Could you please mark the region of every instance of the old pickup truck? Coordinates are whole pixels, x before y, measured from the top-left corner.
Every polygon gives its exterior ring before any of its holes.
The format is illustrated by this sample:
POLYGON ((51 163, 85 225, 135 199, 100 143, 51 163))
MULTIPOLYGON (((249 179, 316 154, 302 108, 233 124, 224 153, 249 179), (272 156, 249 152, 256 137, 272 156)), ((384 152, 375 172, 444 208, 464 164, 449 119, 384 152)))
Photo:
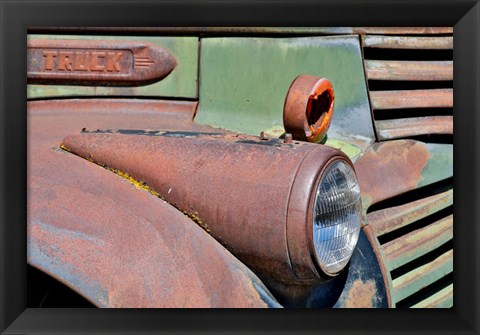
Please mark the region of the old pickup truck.
POLYGON ((453 307, 453 29, 448 27, 422 28, 213 28, 38 28, 29 30, 27 50, 28 140, 28 268, 29 307, 67 306, 128 307, 363 307, 453 307))

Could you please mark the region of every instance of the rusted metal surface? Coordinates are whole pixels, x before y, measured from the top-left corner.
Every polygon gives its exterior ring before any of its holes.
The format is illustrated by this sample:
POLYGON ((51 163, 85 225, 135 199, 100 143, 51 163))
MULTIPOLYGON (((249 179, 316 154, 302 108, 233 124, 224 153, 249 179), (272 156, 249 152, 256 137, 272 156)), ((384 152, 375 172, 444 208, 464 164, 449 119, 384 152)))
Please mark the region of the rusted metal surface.
POLYGON ((392 36, 370 35, 363 36, 363 47, 377 48, 400 49, 453 49, 453 36, 438 37, 424 36, 420 37, 404 36, 392 36))
POLYGON ((444 81, 453 80, 453 61, 404 61, 364 60, 367 77, 370 80, 396 80, 419 81, 444 81))
POLYGON ((377 236, 390 232, 405 226, 411 223, 426 217, 447 207, 453 205, 453 189, 439 194, 434 195, 400 206, 392 207, 377 211, 368 214, 368 221, 369 225, 377 236))
POLYGON ((370 224, 366 224, 362 229, 368 239, 373 250, 378 264, 381 270, 382 276, 384 282, 384 286, 386 290, 387 301, 388 303, 388 307, 395 307, 395 303, 393 299, 393 286, 390 272, 386 267, 382 250, 378 240, 370 224))
POLYGON ((83 127, 105 127, 109 125, 134 129, 161 125, 181 130, 206 129, 191 122, 196 103, 166 102, 92 99, 88 101, 69 100, 28 102, 28 262, 53 276, 81 294, 98 306, 111 307, 278 307, 279 305, 255 275, 198 226, 170 205, 146 192, 137 189, 131 183, 96 165, 59 149, 58 145, 64 136, 83 127))
POLYGON ((416 304, 411 308, 449 308, 453 306, 453 283, 452 283, 427 299, 416 304))
POLYGON ((401 194, 411 190, 449 178, 453 176, 453 146, 449 144, 427 144, 412 140, 396 140, 373 144, 355 164, 356 171, 362 193, 362 204, 365 211, 373 204, 401 194))
POLYGON ((362 202, 365 211, 372 204, 416 188, 418 183, 421 178, 422 171, 426 165, 430 155, 428 148, 421 143, 409 140, 402 140, 400 141, 377 143, 372 146, 355 164, 356 171, 360 187, 362 191, 362 202))
POLYGON ((92 32, 145 33, 156 34, 160 33, 165 34, 226 34, 230 35, 239 34, 293 34, 316 35, 329 34, 333 35, 340 34, 403 34, 407 35, 412 34, 442 34, 453 33, 453 27, 314 27, 310 28, 306 27, 29 27, 28 32, 71 32, 92 32))
POLYGON ((47 84, 76 84, 87 85, 132 86, 143 85, 161 80, 169 74, 176 66, 176 61, 168 51, 150 43, 138 41, 86 40, 65 40, 29 39, 27 46, 27 77, 28 83, 47 84))
POLYGON ((136 132, 118 130, 107 132, 86 132, 66 137, 62 144, 69 150, 100 165, 105 165, 147 185, 151 190, 188 215, 229 249, 233 254, 250 267, 265 276, 286 282, 309 282, 321 279, 311 257, 313 251, 311 242, 312 228, 311 208, 315 192, 315 186, 324 165, 334 157, 349 160, 341 152, 328 147, 299 142, 285 144, 280 140, 261 140, 256 137, 234 134, 222 135, 188 132, 136 132))
POLYGON ((399 119, 375 121, 378 133, 379 140, 388 140, 408 137, 413 136, 433 134, 438 134, 449 135, 453 134, 453 116, 429 116, 425 117, 418 117, 399 119))
POLYGON ((372 301, 376 295, 376 290, 375 283, 372 281, 364 282, 360 280, 354 282, 350 288, 349 292, 348 299, 346 299, 345 308, 373 308, 372 301))
POLYGON ((332 85, 328 79, 307 75, 299 75, 292 83, 287 93, 284 107, 283 120, 285 131, 292 134, 293 139, 312 142, 319 142, 327 132, 330 125, 334 109, 334 105, 335 97, 332 85))
POLYGON ((373 109, 377 110, 382 109, 422 108, 447 107, 453 107, 453 89, 431 89, 427 90, 411 90, 389 91, 371 91, 370 95, 373 109))
POLYGON ((87 162, 78 162, 79 158, 66 158, 64 153, 46 155, 50 164, 55 164, 56 168, 43 166, 49 170, 40 176, 34 173, 29 180, 28 262, 44 270, 83 295, 99 307, 266 307, 271 303, 263 300, 258 291, 269 292, 254 275, 215 241, 186 217, 172 207, 144 192, 141 194, 130 185, 104 170, 87 162))
POLYGON ((447 275, 453 271, 453 250, 450 250, 440 256, 431 262, 413 270, 400 277, 393 280, 393 286, 395 299, 397 302, 407 297, 447 275))
POLYGON ((414 259, 419 257, 436 248, 448 241, 452 239, 453 233, 453 215, 449 215, 449 216, 423 228, 416 230, 383 245, 382 247, 385 257, 386 263, 389 269, 393 270, 401 266, 414 259))

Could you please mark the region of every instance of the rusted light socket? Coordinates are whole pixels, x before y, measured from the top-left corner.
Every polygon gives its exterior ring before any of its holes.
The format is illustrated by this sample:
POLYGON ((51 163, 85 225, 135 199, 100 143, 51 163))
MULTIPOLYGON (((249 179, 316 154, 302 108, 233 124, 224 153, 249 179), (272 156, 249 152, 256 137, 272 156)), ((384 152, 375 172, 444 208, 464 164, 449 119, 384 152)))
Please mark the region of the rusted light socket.
POLYGON ((314 257, 313 232, 313 207, 316 191, 323 172, 332 161, 340 159, 352 165, 349 159, 341 152, 330 147, 302 142, 286 144, 280 139, 262 140, 257 137, 234 134, 221 134, 217 135, 196 133, 168 132, 161 133, 125 131, 118 130, 109 132, 85 132, 65 138, 62 144, 70 151, 99 164, 129 175, 136 180, 147 185, 167 201, 178 208, 205 229, 245 264, 262 275, 280 282, 292 284, 319 282, 326 278, 317 265, 314 257))
POLYGON ((334 109, 334 101, 335 97, 332 85, 328 79, 309 75, 299 75, 292 83, 287 93, 284 108, 283 120, 286 132, 292 134, 295 140, 306 141, 317 143, 325 136, 330 125, 334 109))

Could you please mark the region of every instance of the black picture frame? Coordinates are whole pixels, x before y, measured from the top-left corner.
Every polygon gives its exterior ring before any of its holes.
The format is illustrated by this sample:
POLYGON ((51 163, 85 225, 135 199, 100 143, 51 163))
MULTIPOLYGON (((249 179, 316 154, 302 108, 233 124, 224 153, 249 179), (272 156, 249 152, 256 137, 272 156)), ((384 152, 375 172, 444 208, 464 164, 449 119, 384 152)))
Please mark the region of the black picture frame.
POLYGON ((1 224, 0 257, 0 330, 2 334, 79 333, 223 333, 346 333, 391 334, 396 333, 475 334, 479 332, 479 214, 479 136, 480 3, 471 0, 449 1, 292 1, 158 1, 43 1, 1 0, 0 5, 1 62, 0 97, 1 111, 0 118, 1 158, 0 181, 1 224), (196 310, 42 309, 26 309, 26 221, 27 209, 26 176, 27 167, 26 152, 26 29, 33 26, 284 26, 454 26, 454 218, 454 308, 447 310, 196 310))

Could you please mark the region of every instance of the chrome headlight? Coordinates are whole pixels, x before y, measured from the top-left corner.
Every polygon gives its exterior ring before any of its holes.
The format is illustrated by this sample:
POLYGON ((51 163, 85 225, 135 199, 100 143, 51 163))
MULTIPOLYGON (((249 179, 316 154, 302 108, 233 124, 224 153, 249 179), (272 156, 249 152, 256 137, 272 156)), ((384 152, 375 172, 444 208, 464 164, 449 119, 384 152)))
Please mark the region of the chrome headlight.
POLYGON ((348 262, 355 248, 359 235, 361 224, 361 202, 359 186, 353 169, 349 164, 342 160, 335 160, 325 169, 318 186, 315 197, 315 201, 313 211, 313 241, 315 252, 315 257, 321 269, 328 275, 334 275, 343 269, 348 262))

